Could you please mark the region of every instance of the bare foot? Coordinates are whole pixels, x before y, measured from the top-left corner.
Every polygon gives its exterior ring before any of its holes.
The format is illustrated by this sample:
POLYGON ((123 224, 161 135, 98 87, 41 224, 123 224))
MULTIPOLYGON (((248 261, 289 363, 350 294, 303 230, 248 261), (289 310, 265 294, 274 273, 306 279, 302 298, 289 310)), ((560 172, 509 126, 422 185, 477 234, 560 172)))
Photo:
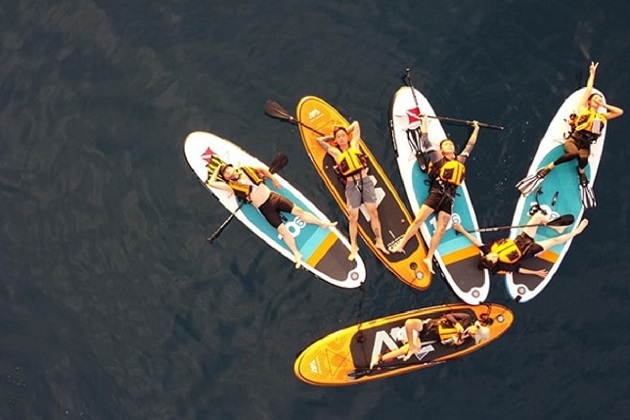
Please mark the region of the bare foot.
POLYGON ((301 268, 302 264, 302 256, 300 253, 296 253, 295 255, 294 253, 294 257, 296 261, 295 264, 295 268, 297 269, 301 268))
POLYGON ((336 227, 338 222, 336 221, 334 222, 327 223, 322 227, 326 228, 329 228, 336 227))
POLYGON ((373 356, 373 357, 370 364, 370 369, 374 369, 374 367, 380 363, 382 359, 380 354, 377 354, 373 356))
POLYGON ((579 224, 575 230, 576 234, 581 234, 582 232, 587 226, 589 222, 588 219, 583 219, 579 224))
POLYGON ((435 274, 434 270, 433 269, 433 263, 432 258, 426 258, 422 260, 423 262, 427 267, 429 271, 433 274, 435 274))
POLYGON ((385 246, 382 240, 381 238, 381 240, 377 240, 375 244, 376 248, 377 248, 382 252, 385 254, 389 254, 389 251, 385 246))
POLYGON ((348 259, 349 261, 353 261, 355 259, 358 252, 358 248, 355 244, 354 246, 351 246, 350 255, 349 253, 348 259))
POLYGON ((394 245, 394 246, 389 248, 389 251, 393 253, 397 253, 404 252, 402 243, 399 242, 394 245))
POLYGON ((410 346, 408 351, 406 355, 403 357, 403 361, 407 361, 408 360, 420 350, 420 349, 415 348, 410 346))

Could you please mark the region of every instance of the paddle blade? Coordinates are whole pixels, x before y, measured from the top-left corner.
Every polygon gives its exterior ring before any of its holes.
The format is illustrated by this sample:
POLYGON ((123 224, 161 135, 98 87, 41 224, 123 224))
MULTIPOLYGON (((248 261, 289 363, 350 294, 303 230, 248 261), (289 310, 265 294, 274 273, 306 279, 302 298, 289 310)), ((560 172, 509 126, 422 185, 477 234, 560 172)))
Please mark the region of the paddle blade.
POLYGON ((276 102, 271 100, 267 100, 264 105, 264 112, 269 116, 275 118, 289 121, 295 123, 295 119, 279 104, 276 102))
POLYGON ((272 173, 276 173, 287 165, 289 160, 287 156, 282 153, 278 153, 274 158, 271 163, 269 167, 269 171, 272 173))
POLYGON ((547 226, 566 226, 571 225, 574 221, 574 216, 571 214, 565 214, 555 219, 551 220, 547 223, 547 226))

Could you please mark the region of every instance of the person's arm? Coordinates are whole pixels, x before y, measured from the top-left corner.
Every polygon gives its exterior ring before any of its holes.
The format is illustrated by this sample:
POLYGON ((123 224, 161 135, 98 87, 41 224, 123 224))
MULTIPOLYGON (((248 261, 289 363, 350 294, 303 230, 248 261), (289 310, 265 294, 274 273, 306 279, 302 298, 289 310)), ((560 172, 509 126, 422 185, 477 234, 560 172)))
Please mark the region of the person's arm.
POLYGON ((537 270, 533 270, 527 269, 523 267, 519 267, 518 269, 518 273, 528 275, 536 275, 540 277, 540 278, 544 278, 548 275, 548 270, 544 269, 537 270))
POLYGON ((589 96, 591 95, 594 84, 596 73, 597 68, 599 63, 597 62, 591 62, 589 69, 589 77, 587 81, 586 88, 580 102, 580 108, 586 107, 588 100, 589 96))
POLYGON ((221 165, 218 165, 213 172, 210 178, 206 181, 206 185, 210 187, 220 189, 226 191, 231 191, 231 190, 230 186, 226 183, 221 181, 217 181, 218 174, 221 167, 221 165))
POLYGON ((280 183, 274 175, 274 174, 270 172, 267 168, 261 167, 260 168, 256 168, 256 172, 257 171, 264 177, 271 180, 273 184, 274 187, 279 190, 282 187, 280 183))
POLYGON ((470 136, 465 148, 458 156, 458 160, 463 163, 464 163, 469 156, 476 143, 478 135, 479 129, 479 125, 476 120, 472 122, 473 127, 473 131, 470 136))
POLYGON ((334 157, 335 153, 338 149, 335 147, 329 144, 329 141, 333 139, 333 136, 327 135, 329 136, 322 136, 315 139, 318 143, 326 152, 334 157))
POLYGON ((359 122, 355 120, 348 126, 347 131, 349 135, 350 139, 349 144, 352 147, 359 147, 359 141, 361 138, 361 132, 359 122))
POLYGON ((482 247, 483 246, 483 242, 482 242, 470 233, 466 231, 463 227, 461 223, 453 223, 452 226, 454 230, 463 235, 472 243, 476 246, 478 247, 482 247))
POLYGON ((464 331, 463 325, 467 325, 471 323, 471 319, 470 315, 462 313, 450 313, 445 315, 445 318, 456 328, 459 333, 464 331))
POLYGON ((606 119, 609 120, 619 117, 623 114, 624 111, 620 108, 609 104, 603 103, 601 106, 605 108, 608 111, 605 115, 606 119))

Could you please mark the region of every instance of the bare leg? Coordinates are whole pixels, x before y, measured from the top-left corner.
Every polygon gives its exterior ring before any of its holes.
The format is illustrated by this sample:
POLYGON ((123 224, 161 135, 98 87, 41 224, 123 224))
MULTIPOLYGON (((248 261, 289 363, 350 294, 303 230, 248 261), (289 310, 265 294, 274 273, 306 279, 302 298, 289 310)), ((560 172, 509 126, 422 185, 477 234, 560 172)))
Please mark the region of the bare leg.
POLYGON ((418 319, 408 319, 405 323, 405 328, 408 340, 409 340, 409 347, 407 353, 403 359, 405 361, 412 357, 416 353, 421 350, 421 342, 419 336, 415 336, 413 333, 414 331, 421 332, 423 328, 423 324, 422 320, 418 319))
POLYGON ((433 209, 423 204, 418 212, 418 213, 412 223, 407 229, 402 239, 393 247, 391 249, 392 252, 402 252, 406 244, 416 233, 427 218, 433 213, 433 209))
MULTIPOLYGON (((546 224, 549 220, 548 216, 544 215, 539 211, 533 214, 527 223, 527 225, 546 224)), ((527 226, 522 231, 532 238, 534 238, 537 232, 538 226, 527 226)))
POLYGON ((353 261, 358 253, 358 247, 357 240, 358 228, 359 208, 354 209, 349 209, 349 232, 351 248, 349 256, 348 255, 348 260, 353 261))
POLYGON ((338 222, 327 222, 320 219, 311 213, 305 211, 296 205, 292 209, 291 213, 296 216, 300 217, 304 222, 311 224, 315 224, 319 226, 324 228, 328 228, 336 226, 338 222))
POLYGON ((588 224, 588 219, 583 219, 573 231, 566 234, 561 235, 557 237, 549 239, 539 242, 539 244, 545 251, 552 247, 558 245, 562 244, 568 241, 574 237, 582 233, 588 224))
POLYGON ((293 254, 296 262, 295 264, 295 268, 298 269, 302 266, 302 256, 297 247, 294 238, 288 230, 285 225, 282 224, 278 226, 277 230, 293 254))
POLYGON ((451 215, 445 212, 441 211, 438 213, 436 230, 435 231, 431 238, 429 248, 427 252, 426 257, 422 260, 432 274, 435 274, 433 267, 433 256, 438 246, 446 231, 451 215))
POLYGON ((381 228, 378 211, 375 203, 365 203, 366 208, 370 217, 370 222, 372 230, 376 240, 374 245, 385 254, 389 254, 389 252, 385 246, 383 242, 381 228))

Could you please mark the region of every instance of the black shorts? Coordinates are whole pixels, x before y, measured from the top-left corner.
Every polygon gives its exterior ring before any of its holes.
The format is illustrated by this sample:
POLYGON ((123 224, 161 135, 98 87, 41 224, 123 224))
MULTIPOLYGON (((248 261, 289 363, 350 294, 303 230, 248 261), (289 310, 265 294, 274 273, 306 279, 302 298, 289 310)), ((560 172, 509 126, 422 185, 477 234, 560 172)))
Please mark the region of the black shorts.
POLYGON ((454 198, 446 194, 441 192, 437 189, 433 188, 430 191, 429 197, 425 200, 423 204, 431 208, 437 213, 443 211, 450 215, 451 215, 454 203, 454 198))
POLYGON ((521 258, 522 259, 530 258, 535 256, 544 250, 542 246, 534 241, 535 240, 524 232, 521 232, 515 239, 521 249, 529 243, 532 243, 526 251, 521 258))
POLYGON ((291 213, 294 207, 294 203, 282 196, 272 191, 270 196, 258 209, 269 223, 276 229, 282 224, 282 219, 280 212, 284 212, 291 213))

